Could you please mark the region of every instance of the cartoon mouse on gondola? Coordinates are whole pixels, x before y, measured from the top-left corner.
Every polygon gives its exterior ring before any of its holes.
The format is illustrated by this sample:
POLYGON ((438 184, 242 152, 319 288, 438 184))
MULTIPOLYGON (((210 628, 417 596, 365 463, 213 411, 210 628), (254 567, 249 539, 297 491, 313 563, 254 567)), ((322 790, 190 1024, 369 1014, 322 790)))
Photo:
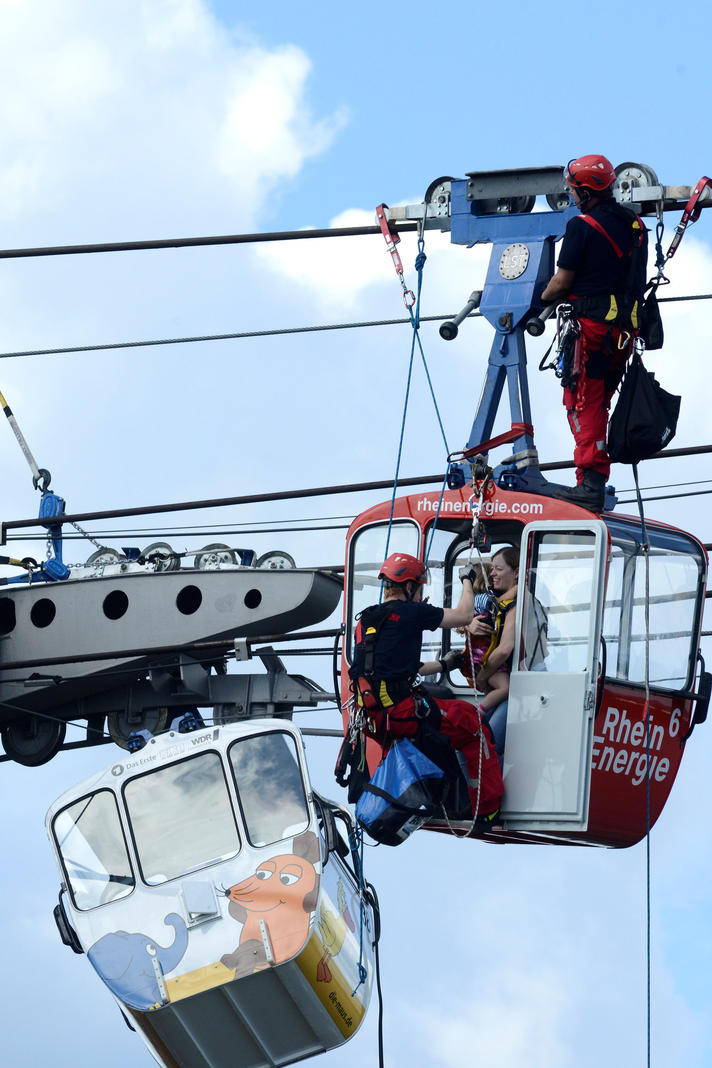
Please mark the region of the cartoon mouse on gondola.
POLYGON ((244 924, 238 948, 221 958, 221 962, 235 973, 235 979, 288 960, 301 950, 308 936, 310 915, 316 907, 319 889, 319 877, 314 866, 320 859, 319 840, 313 832, 308 831, 293 840, 293 853, 281 854, 262 861, 252 876, 222 891, 229 899, 228 912, 234 919, 244 924), (271 950, 272 959, 268 958, 266 943, 271 950))

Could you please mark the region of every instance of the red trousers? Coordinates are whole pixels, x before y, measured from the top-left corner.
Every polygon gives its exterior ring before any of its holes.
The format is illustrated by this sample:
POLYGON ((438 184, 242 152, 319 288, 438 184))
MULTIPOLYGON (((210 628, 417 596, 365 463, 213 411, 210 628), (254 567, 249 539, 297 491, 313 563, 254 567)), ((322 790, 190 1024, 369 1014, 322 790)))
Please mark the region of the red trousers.
POLYGON ((607 428, 611 400, 622 378, 632 347, 633 334, 617 327, 580 317, 580 365, 574 391, 567 387, 563 390, 563 401, 575 443, 574 456, 577 484, 582 483, 585 469, 595 470, 608 479, 610 472, 610 461, 606 447, 607 428))
MULTIPOLYGON (((451 748, 463 754, 468 774, 468 791, 473 810, 477 807, 477 815, 488 815, 497 810, 504 792, 501 768, 489 726, 483 725, 479 711, 469 703, 461 700, 450 700, 438 699, 436 703, 442 714, 438 730, 447 738, 451 748)), ((388 733, 392 738, 415 737, 420 724, 414 716, 412 699, 406 699, 390 710, 388 721, 388 733)))

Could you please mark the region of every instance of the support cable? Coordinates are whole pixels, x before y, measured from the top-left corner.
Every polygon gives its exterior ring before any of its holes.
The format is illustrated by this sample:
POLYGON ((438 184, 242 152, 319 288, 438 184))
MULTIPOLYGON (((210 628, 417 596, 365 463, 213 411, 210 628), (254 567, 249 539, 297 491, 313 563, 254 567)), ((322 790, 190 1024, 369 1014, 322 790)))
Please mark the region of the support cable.
MULTIPOLYGON (((58 524, 70 522, 96 521, 119 518, 260 503, 379 490, 392 490, 393 480, 386 480, 316 487, 304 489, 201 500, 69 514, 63 514, 55 519, 58 524)), ((653 456, 652 460, 692 456, 712 453, 712 444, 665 450, 653 456)), ((7 531, 43 526, 43 521, 36 517, 6 521, 0 524, 0 544, 4 539, 7 531)), ((399 487, 414 487, 432 484, 441 485, 442 473, 399 479, 399 487)), ((541 471, 555 471, 573 469, 573 461, 556 461, 540 464, 541 471)), ((690 496, 708 494, 709 490, 681 495, 690 496)))
MULTIPOLYGON (((400 325, 407 325, 411 320, 402 316, 401 318, 267 329, 261 330, 155 339, 105 343, 75 346, 20 350, 0 353, 0 359, 49 355, 62 355, 137 348, 231 340, 241 340, 268 337, 400 325)), ((657 303, 691 301, 712 299, 712 293, 660 298, 657 303)), ((420 316, 420 322, 438 322, 452 319, 455 316, 451 313, 446 315, 420 316)), ((466 318, 475 318, 482 317, 482 312, 472 311, 466 318)))
MULTIPOLYGON (((223 245, 246 244, 341 237, 368 236, 381 234, 380 227, 373 225, 347 227, 339 227, 276 232, 261 232, 244 234, 113 242, 0 250, 0 259, 34 258, 38 257, 132 251, 138 251, 223 245)), ((401 232, 417 230, 419 224, 406 222, 398 225, 401 232)))
MULTIPOLYGON (((170 537, 191 537, 202 538, 212 536, 255 536, 263 534, 287 534, 293 532, 313 532, 321 530, 348 529, 355 518, 353 513, 345 516, 296 518, 292 520, 285 519, 282 523, 302 523, 308 525, 294 526, 285 525, 273 526, 259 526, 271 522, 257 520, 244 524, 236 523, 227 529, 210 524, 175 525, 142 527, 130 527, 86 532, 87 537, 116 538, 145 538, 156 539, 170 537), (321 520, 346 519, 348 523, 321 526, 321 520)), ((712 489, 671 495, 643 496, 643 502, 712 494, 712 489)), ((712 480, 695 482, 658 485, 641 489, 641 495, 652 489, 662 489, 688 485, 701 485, 712 480)), ((45 540, 45 535, 26 535, 8 535, 6 542, 18 541, 45 540)), ((64 542, 84 540, 82 534, 64 534, 64 542)), ((319 570, 343 570, 343 564, 326 566, 319 565, 319 570)), ((620 506, 635 503, 637 498, 619 501, 620 506)), ((199 553, 199 549, 190 549, 186 554, 199 553)), ((621 493, 634 492, 634 488, 620 491, 621 493)), ((712 550, 712 544, 704 546, 712 550)))
POLYGON ((650 625, 649 614, 650 600, 649 579, 650 545, 645 519, 643 504, 639 489, 637 464, 633 464, 633 471, 637 494, 642 536, 640 551, 644 554, 645 569, 644 623, 645 631, 645 651, 644 655, 645 675, 645 734, 646 756, 646 966, 647 1068, 651 1066, 651 850, 650 846, 651 810, 650 752, 651 738, 650 689, 650 625))
MULTIPOLYGON (((0 353, 0 359, 30 356, 74 354, 78 353, 206 342, 229 340, 240 340, 267 337, 397 325, 406 325, 411 321, 407 318, 378 320, 279 328, 251 331, 161 339, 144 340, 46 349, 22 350, 0 353)), ((433 315, 421 318, 422 322, 436 322, 451 319, 453 315, 433 315)), ((481 312, 471 312, 468 318, 481 317, 481 312)))
POLYGON ((375 930, 373 940, 375 963, 375 975, 379 1007, 378 1018, 378 1038, 379 1068, 384 1068, 383 1016, 384 1010, 381 982, 379 948, 381 928, 380 907, 375 888, 371 883, 367 883, 367 890, 371 898, 373 910, 375 930))

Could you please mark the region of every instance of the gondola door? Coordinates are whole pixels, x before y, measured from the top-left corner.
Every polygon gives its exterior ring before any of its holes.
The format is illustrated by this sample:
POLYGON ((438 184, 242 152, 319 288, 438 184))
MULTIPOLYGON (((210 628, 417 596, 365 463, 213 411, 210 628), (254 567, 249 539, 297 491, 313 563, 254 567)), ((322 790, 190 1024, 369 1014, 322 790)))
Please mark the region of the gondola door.
POLYGON ((589 521, 535 522, 525 526, 521 550, 516 625, 516 640, 512 664, 504 762, 505 792, 501 813, 506 827, 520 831, 580 832, 587 827, 593 730, 609 535, 604 522, 593 519, 589 521))

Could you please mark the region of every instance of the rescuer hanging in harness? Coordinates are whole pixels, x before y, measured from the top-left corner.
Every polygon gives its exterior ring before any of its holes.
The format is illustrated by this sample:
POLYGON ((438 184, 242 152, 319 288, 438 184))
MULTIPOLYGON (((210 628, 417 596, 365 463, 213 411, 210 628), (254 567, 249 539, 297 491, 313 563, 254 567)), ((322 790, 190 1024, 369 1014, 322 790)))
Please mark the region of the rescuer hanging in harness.
POLYGON ((575 443, 576 487, 553 487, 553 495, 598 512, 603 508, 606 483, 610 474, 610 462, 606 447, 608 416, 611 399, 622 378, 638 330, 646 277, 647 255, 647 231, 639 215, 615 201, 611 190, 617 176, 611 163, 604 156, 590 155, 570 161, 563 175, 582 214, 569 220, 560 250, 556 272, 541 294, 543 302, 570 302, 577 325, 570 338, 575 341, 564 354, 562 371, 563 399, 575 443))
POLYGON ((423 631, 461 627, 470 623, 474 614, 473 570, 464 578, 460 600, 455 608, 440 608, 422 601, 423 587, 427 580, 427 569, 416 557, 402 553, 392 553, 384 563, 378 576, 384 583, 384 602, 361 611, 356 630, 354 655, 350 673, 355 699, 365 718, 366 731, 387 747, 393 739, 409 737, 419 744, 425 732, 434 730, 445 736, 451 749, 461 752, 467 768, 468 791, 474 814, 480 816, 480 824, 494 821, 503 791, 501 772, 490 730, 470 703, 459 700, 434 700, 420 692, 416 682, 421 664, 423 631))

